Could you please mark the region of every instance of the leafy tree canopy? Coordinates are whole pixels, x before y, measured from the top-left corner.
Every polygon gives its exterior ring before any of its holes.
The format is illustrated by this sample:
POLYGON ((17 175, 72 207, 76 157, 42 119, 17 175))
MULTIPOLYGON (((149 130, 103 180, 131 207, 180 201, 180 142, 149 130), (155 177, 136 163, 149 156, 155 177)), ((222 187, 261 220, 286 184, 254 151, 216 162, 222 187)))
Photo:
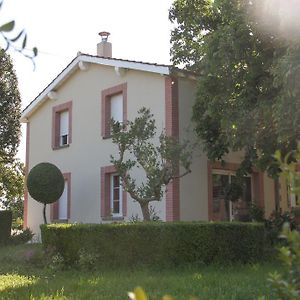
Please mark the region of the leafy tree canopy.
POLYGON ((3 49, 0 49, 0 162, 6 162, 11 161, 16 154, 19 145, 20 139, 20 127, 21 105, 21 101, 18 86, 17 78, 13 69, 13 66, 10 58, 3 49))
POLYGON ((13 211, 13 220, 23 217, 23 205, 24 183, 24 165, 18 160, 13 161, 15 162, 4 164, 0 164, 0 199, 1 207, 13 211))
MULTIPOLYGON (((267 170, 270 175, 276 177, 279 170, 273 155, 278 148, 284 154, 296 148, 296 142, 300 137, 300 89, 299 80, 300 70, 299 66, 300 54, 299 32, 288 22, 283 22, 282 16, 284 1, 276 0, 271 3, 263 0, 192 0, 176 0, 170 10, 170 19, 175 25, 171 38, 172 46, 171 53, 174 64, 181 65, 199 74, 197 97, 193 111, 193 116, 196 126, 196 131, 204 143, 204 149, 211 160, 222 160, 229 151, 243 150, 245 154, 240 170, 241 175, 250 172, 253 165, 257 166, 262 170, 267 170)), ((291 5, 290 10, 298 9, 300 5, 291 5)))

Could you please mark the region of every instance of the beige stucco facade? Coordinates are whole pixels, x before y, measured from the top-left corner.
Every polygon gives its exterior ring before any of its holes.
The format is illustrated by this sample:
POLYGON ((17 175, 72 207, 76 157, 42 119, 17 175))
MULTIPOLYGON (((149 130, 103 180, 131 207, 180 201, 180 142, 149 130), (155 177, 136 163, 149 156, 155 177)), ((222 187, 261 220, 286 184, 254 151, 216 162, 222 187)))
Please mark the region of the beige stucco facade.
MULTIPOLYGON (((101 131, 103 114, 102 109, 102 91, 117 86, 126 84, 127 102, 127 120, 133 120, 137 115, 138 108, 147 107, 155 117, 158 135, 169 126, 170 113, 174 113, 170 121, 175 121, 179 124, 175 129, 176 134, 182 142, 187 138, 192 144, 197 140, 194 133, 191 118, 196 89, 196 80, 187 76, 162 73, 166 69, 148 65, 143 69, 136 67, 131 69, 130 64, 120 72, 120 68, 113 65, 89 62, 85 63, 84 68, 74 63, 74 67, 71 72, 67 73, 68 69, 64 71, 68 76, 63 77, 53 89, 51 85, 47 92, 55 92, 55 97, 50 97, 48 93, 37 98, 38 105, 33 102, 34 110, 24 113, 23 120, 28 125, 27 148, 27 171, 40 162, 50 162, 58 166, 63 173, 70 174, 70 213, 68 222, 87 223, 96 223, 112 221, 102 217, 101 168, 110 166, 110 155, 117 155, 117 150, 110 138, 103 138, 101 131), (72 142, 67 146, 53 150, 53 108, 71 102, 72 104, 72 142)), ((183 220, 190 221, 211 219, 209 202, 211 190, 210 183, 210 165, 199 143, 194 152, 193 160, 191 168, 192 172, 179 180, 177 189, 173 189, 172 197, 177 197, 179 203, 173 205, 172 210, 178 209, 178 214, 169 213, 170 199, 166 196, 159 202, 151 203, 155 211, 162 220, 183 220)), ((25 202, 25 225, 31 228, 35 233, 39 234, 39 226, 42 222, 42 205, 37 202, 27 195, 25 202)), ((265 210, 268 216, 274 208, 274 182, 264 174, 261 180, 264 184, 259 188, 263 194, 265 210)), ((139 205, 127 195, 127 208, 123 220, 127 221, 137 216, 142 217, 139 205)), ((238 165, 241 160, 242 153, 231 153, 224 159, 229 163, 238 165)), ((145 176, 136 169, 132 175, 137 178, 137 182, 141 182, 145 176)), ((47 211, 48 221, 51 217, 49 206, 47 211)), ((284 197, 281 201, 286 202, 284 197)))

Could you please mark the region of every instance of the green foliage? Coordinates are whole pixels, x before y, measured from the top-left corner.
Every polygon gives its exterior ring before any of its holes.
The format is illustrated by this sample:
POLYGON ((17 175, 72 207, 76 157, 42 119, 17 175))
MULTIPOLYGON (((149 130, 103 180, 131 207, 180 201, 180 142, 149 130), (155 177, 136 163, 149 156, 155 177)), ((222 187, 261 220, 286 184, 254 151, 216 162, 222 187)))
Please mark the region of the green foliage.
POLYGON ((157 144, 155 140, 156 136, 156 129, 155 120, 149 109, 141 108, 138 112, 138 116, 134 120, 121 125, 119 122, 112 122, 112 142, 118 146, 118 157, 111 156, 111 160, 122 180, 122 186, 130 195, 135 200, 140 204, 145 221, 150 221, 149 202, 154 201, 161 201, 163 194, 163 188, 172 180, 190 173, 190 168, 192 151, 188 143, 181 144, 175 139, 166 135, 165 133, 161 133, 157 144), (139 185, 137 184, 135 179, 131 175, 132 170, 138 168, 144 170, 146 181, 139 185), (179 172, 181 166, 183 173, 179 172))
POLYGON ((28 228, 25 229, 20 231, 18 231, 16 232, 11 235, 9 240, 9 244, 15 245, 24 244, 28 242, 32 239, 34 235, 30 229, 28 228))
MULTIPOLYGON (((284 155, 296 147, 296 142, 300 137, 300 88, 298 83, 300 50, 299 39, 287 39, 288 34, 280 35, 277 30, 281 24, 279 19, 274 18, 270 21, 272 10, 265 10, 266 1, 260 0, 249 1, 245 0, 198 0, 194 1, 182 0, 175 0, 170 11, 170 19, 175 25, 171 39, 172 45, 171 54, 174 63, 183 65, 199 74, 197 97, 193 111, 193 118, 196 124, 196 132, 203 141, 204 148, 210 160, 221 160, 230 151, 243 150, 245 154, 241 165, 242 173, 250 173, 253 165, 268 172, 270 176, 276 178, 280 170, 273 154, 278 148, 284 155), (264 13, 263 17, 257 17, 258 13, 264 13)), ((280 5, 273 5, 271 9, 276 9, 280 5)))
POLYGON ((147 267, 143 268, 130 267, 126 268, 96 267, 93 272, 87 271, 77 268, 68 269, 63 266, 59 268, 45 267, 45 257, 39 243, 15 246, 0 247, 0 299, 21 299, 50 300, 74 299, 78 300, 95 299, 105 299, 122 300, 127 299, 127 292, 138 286, 142 286, 150 299, 161 299, 164 294, 170 294, 176 299, 188 299, 193 295, 201 299, 214 299, 219 300, 236 299, 251 300, 255 299, 260 295, 265 294, 267 299, 276 299, 271 293, 267 283, 267 274, 276 270, 280 271, 280 266, 275 263, 247 265, 235 264, 231 266, 213 265, 207 266, 191 265, 178 268, 147 267))
POLYGON ((54 165, 50 163, 40 163, 31 169, 28 175, 27 182, 28 191, 33 198, 37 201, 43 203, 49 204, 54 202, 58 200, 62 194, 64 189, 64 179, 62 174, 60 170, 54 165))
POLYGON ((290 232, 289 226, 286 226, 283 231, 281 238, 287 239, 288 245, 279 249, 280 254, 280 258, 283 263, 285 267, 285 272, 281 274, 277 272, 270 275, 269 281, 273 290, 276 294, 278 299, 288 299, 293 300, 300 299, 300 234, 295 230, 290 232))
POLYGON ((250 210, 250 216, 251 220, 255 221, 256 222, 264 222, 265 218, 264 219, 265 213, 264 209, 260 207, 256 204, 255 203, 251 203, 250 210))
POLYGON ((289 212, 282 212, 284 213, 274 211, 270 216, 269 218, 264 220, 264 222, 266 230, 267 240, 272 244, 270 245, 275 246, 282 243, 283 240, 280 238, 280 234, 282 230, 284 224, 289 224, 289 225, 291 229, 295 229, 296 225, 295 227, 294 216, 289 212))
POLYGON ((55 202, 59 199, 63 192, 64 188, 64 178, 60 170, 54 165, 50 163, 44 162, 38 164, 31 169, 28 175, 27 180, 27 185, 28 191, 32 198, 39 202, 44 204, 44 220, 47 224, 46 218, 45 211, 46 204, 50 204, 55 202))
POLYGON ((10 163, 0 163, 0 204, 4 209, 11 210, 13 214, 13 222, 16 223, 18 219, 22 219, 23 217, 24 179, 24 164, 17 159, 15 159, 10 163))
POLYGON ((261 260, 266 249, 264 228, 263 224, 247 223, 187 223, 183 222, 177 223, 164 223, 157 222, 151 223, 105 224, 61 224, 41 225, 42 240, 44 247, 52 247, 63 256, 66 263, 71 264, 78 262, 81 251, 93 255, 97 254, 97 265, 102 266, 131 266, 142 265, 161 266, 203 263, 207 264, 217 262, 228 264, 238 262, 246 263, 261 260))
POLYGON ((0 244, 3 244, 8 243, 9 239, 11 235, 12 217, 12 212, 10 211, 1 211, 0 209, 0 244))
POLYGON ((4 50, 0 48, 0 119, 0 165, 5 164, 12 161, 17 152, 17 150, 20 140, 20 128, 21 106, 21 102, 16 74, 15 74, 11 60, 8 54, 6 54, 4 50))

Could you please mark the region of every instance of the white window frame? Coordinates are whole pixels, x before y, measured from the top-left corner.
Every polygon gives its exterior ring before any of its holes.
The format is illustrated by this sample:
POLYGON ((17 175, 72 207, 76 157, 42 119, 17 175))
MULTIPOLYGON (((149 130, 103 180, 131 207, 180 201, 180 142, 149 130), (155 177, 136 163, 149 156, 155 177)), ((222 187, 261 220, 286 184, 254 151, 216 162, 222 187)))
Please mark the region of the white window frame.
POLYGON ((123 191, 121 182, 121 178, 118 174, 114 173, 110 175, 110 203, 111 213, 113 217, 123 217, 123 191), (119 177, 119 213, 114 213, 113 210, 114 199, 113 198, 114 193, 113 193, 115 188, 114 185, 114 177, 117 176, 119 177))

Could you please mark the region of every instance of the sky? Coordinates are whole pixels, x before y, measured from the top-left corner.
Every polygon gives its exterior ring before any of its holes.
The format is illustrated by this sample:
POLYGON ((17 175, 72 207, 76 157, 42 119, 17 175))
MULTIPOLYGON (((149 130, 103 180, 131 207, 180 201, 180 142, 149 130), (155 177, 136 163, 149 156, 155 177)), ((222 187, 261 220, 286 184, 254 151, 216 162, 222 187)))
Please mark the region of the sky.
MULTIPOLYGON (((170 33, 173 26, 168 19, 168 12, 173 0, 111 0, 107 1, 101 0, 4 0, 0 14, 0 25, 15 19, 16 25, 13 36, 24 28, 28 34, 27 48, 38 47, 39 53, 35 60, 36 67, 34 71, 32 61, 13 51, 9 51, 17 74, 22 102, 22 108, 26 107, 61 71, 76 55, 78 51, 90 54, 96 54, 96 46, 100 40, 99 31, 107 31, 111 33, 109 40, 112 44, 112 56, 118 58, 165 64, 170 64, 170 33)), ((21 143, 18 156, 23 162, 25 159, 25 131, 23 126, 21 143)))

